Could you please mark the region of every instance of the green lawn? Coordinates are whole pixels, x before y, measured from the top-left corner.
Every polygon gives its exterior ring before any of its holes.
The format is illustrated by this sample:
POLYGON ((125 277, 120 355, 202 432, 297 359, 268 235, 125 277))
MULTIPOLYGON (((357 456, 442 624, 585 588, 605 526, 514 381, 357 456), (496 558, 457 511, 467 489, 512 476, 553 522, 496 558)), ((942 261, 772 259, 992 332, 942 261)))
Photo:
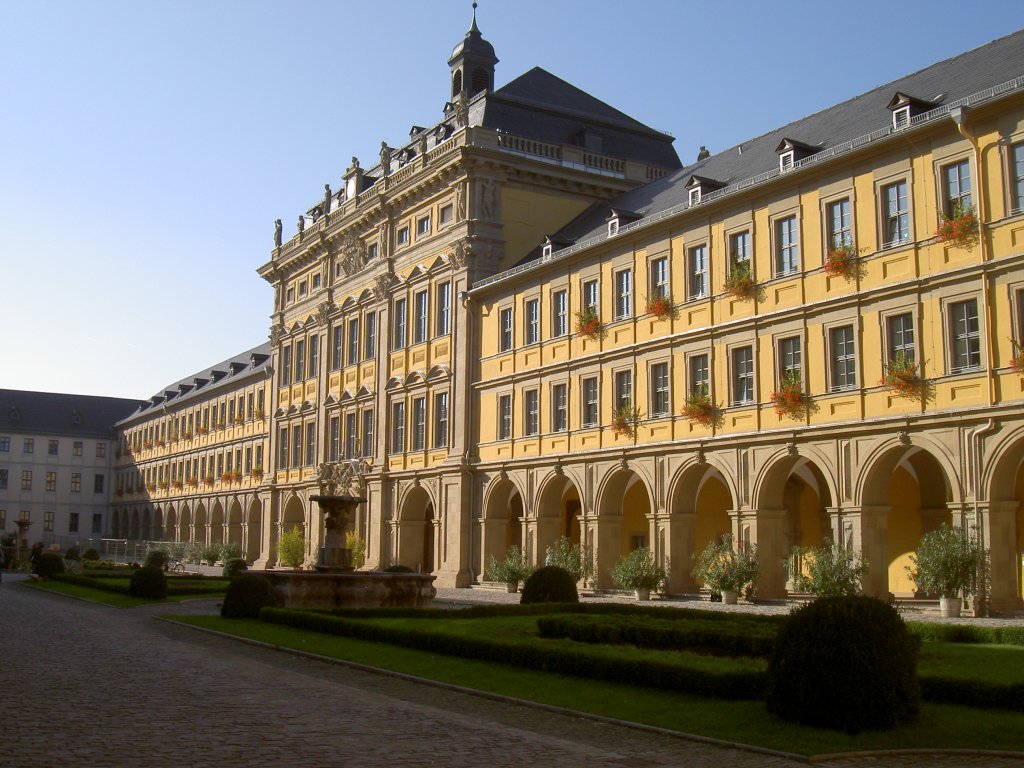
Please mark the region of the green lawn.
MULTIPOLYGON (((680 731, 808 755, 860 750, 924 748, 1024 749, 1024 713, 923 703, 920 722, 886 732, 870 732, 852 736, 837 731, 825 731, 788 723, 768 714, 762 702, 716 700, 624 685, 604 683, 406 649, 395 646, 336 637, 248 620, 225 620, 218 617, 171 617, 178 621, 289 648, 509 696, 680 731)), ((492 632, 529 633, 519 621, 507 622, 503 616, 498 624, 491 623, 492 632)), ((477 620, 448 621, 446 631, 475 632, 481 628, 469 626, 477 620)), ((936 649, 935 660, 947 659, 941 648, 936 649)), ((413 619, 395 619, 386 621, 418 621, 413 619)), ((989 647, 971 646, 986 651, 989 647)))
POLYGON ((922 645, 918 666, 919 675, 924 676, 979 680, 986 682, 1007 685, 1024 683, 1024 647, 1013 645, 971 644, 926 641, 922 645))
MULTIPOLYGON (((133 607, 170 602, 179 602, 193 599, 222 598, 224 593, 218 593, 206 595, 177 595, 169 596, 164 600, 152 600, 137 598, 104 590, 55 581, 48 580, 44 582, 35 582, 25 581, 21 583, 31 588, 43 590, 71 596, 116 607, 133 607)), ((210 585, 210 580, 201 582, 189 581, 182 581, 181 586, 210 585)), ((128 584, 128 578, 116 580, 110 580, 114 583, 128 584)), ((224 589, 228 588, 225 580, 224 589)))

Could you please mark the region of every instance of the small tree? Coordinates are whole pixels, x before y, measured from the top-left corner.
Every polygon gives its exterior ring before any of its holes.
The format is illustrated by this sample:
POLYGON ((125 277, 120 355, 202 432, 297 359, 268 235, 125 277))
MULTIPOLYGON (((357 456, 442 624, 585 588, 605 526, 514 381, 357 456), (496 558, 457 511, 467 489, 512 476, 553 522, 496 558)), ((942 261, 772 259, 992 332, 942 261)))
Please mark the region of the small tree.
POLYGON ((756 545, 734 547, 732 534, 725 534, 717 541, 710 542, 696 558, 696 564, 692 575, 715 593, 732 592, 744 592, 748 597, 759 574, 759 569, 756 545))
POLYGON ((298 568, 303 562, 305 555, 305 542, 303 532, 300 526, 295 526, 281 535, 279 543, 279 548, 280 560, 283 565, 293 568, 298 568))
POLYGON ((655 591, 663 589, 668 577, 668 572, 655 561, 652 551, 646 547, 640 547, 627 554, 612 568, 611 573, 612 580, 624 589, 655 591))
POLYGON ((579 544, 574 544, 566 537, 562 537, 556 544, 547 548, 545 555, 545 565, 552 565, 557 566, 569 572, 578 584, 581 581, 589 581, 593 574, 593 568, 589 553, 579 544))
POLYGON ((963 529, 953 529, 944 524, 940 528, 924 534, 919 542, 916 553, 911 556, 912 565, 905 570, 919 590, 928 594, 935 594, 947 598, 955 598, 962 590, 964 597, 977 593, 982 569, 987 557, 977 538, 963 529))
POLYGON ((818 597, 832 597, 858 594, 861 590, 861 583, 864 575, 867 571, 868 565, 857 552, 827 540, 821 548, 807 547, 795 547, 791 558, 783 562, 797 591, 810 593, 818 597))
POLYGON ((361 568, 365 560, 365 543, 355 531, 346 531, 345 536, 345 547, 350 550, 351 565, 355 569, 361 568))
POLYGON ((487 573, 493 580, 510 584, 514 584, 526 580, 534 569, 528 562, 525 553, 516 545, 511 545, 508 549, 504 560, 499 561, 492 555, 488 558, 487 573))

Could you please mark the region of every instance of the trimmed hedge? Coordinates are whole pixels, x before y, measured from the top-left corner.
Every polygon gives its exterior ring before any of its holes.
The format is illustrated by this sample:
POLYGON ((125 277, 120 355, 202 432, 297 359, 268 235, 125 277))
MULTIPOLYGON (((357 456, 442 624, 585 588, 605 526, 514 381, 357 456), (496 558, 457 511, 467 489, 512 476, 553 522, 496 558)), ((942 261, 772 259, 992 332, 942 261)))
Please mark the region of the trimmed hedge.
POLYGON ((578 593, 573 575, 563 568, 552 565, 539 568, 530 575, 524 583, 521 597, 520 604, 543 603, 579 603, 578 593))
POLYGON ((247 573, 242 573, 233 579, 227 590, 221 609, 221 616, 228 619, 245 618, 259 618, 261 609, 268 606, 275 606, 277 602, 273 589, 268 579, 263 576, 247 573))
MULTIPOLYGON (((53 580, 117 594, 130 595, 129 586, 126 584, 112 583, 103 579, 75 574, 65 573, 53 575, 53 580)), ((190 596, 217 595, 223 593, 225 589, 224 585, 194 586, 181 586, 174 583, 176 579, 186 579, 190 581, 201 580, 201 577, 171 577, 166 577, 168 584, 166 596, 190 596)), ((123 572, 116 575, 120 577, 127 574, 123 572)))
POLYGON ((979 681, 937 677, 920 677, 921 696, 930 701, 981 708, 994 708, 1020 711, 1024 711, 1024 684, 1004 685, 979 681))
POLYGON ((150 599, 163 599, 167 597, 167 580, 161 568, 153 567, 139 568, 132 574, 129 585, 129 596, 150 599))
POLYGON ((376 642, 383 642, 424 651, 515 666, 566 675, 733 700, 762 698, 765 679, 763 672, 733 672, 713 673, 655 660, 628 660, 603 658, 582 653, 578 649, 542 648, 500 639, 483 640, 404 628, 384 627, 321 613, 265 607, 260 613, 260 620, 300 629, 376 642))
POLYGON ((944 624, 928 622, 907 622, 910 633, 923 640, 957 643, 981 643, 1024 646, 1024 626, 1005 626, 995 627, 964 624, 944 624))
POLYGON ((58 554, 53 552, 43 552, 38 557, 35 564, 34 571, 40 578, 46 579, 65 572, 66 569, 63 558, 58 554))
POLYGON ((674 650, 683 648, 693 651, 717 655, 744 656, 766 658, 771 655, 777 631, 773 625, 712 622, 696 619, 688 621, 664 621, 638 616, 549 616, 538 618, 537 625, 541 638, 565 638, 592 644, 633 645, 641 648, 674 650))

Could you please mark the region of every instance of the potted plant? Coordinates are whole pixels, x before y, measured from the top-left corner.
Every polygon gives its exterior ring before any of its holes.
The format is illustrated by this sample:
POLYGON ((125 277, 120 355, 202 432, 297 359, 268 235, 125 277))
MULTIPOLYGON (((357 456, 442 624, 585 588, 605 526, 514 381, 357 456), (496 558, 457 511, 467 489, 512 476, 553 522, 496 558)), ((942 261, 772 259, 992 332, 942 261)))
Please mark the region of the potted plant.
POLYGON ((631 437, 635 435, 635 431, 640 421, 640 413, 639 408, 634 408, 628 400, 626 402, 614 409, 612 415, 611 426, 611 430, 614 435, 631 437))
POLYGON ((828 248, 823 268, 825 273, 831 277, 843 277, 849 281, 855 273, 858 261, 858 253, 852 242, 843 244, 834 244, 828 248))
POLYGON ((487 568, 488 575, 495 581, 504 582, 509 593, 517 593, 519 582, 525 581, 534 570, 527 561, 525 554, 517 545, 511 545, 508 549, 504 560, 498 561, 492 554, 489 558, 487 568))
POLYGON ((221 473, 220 480, 221 482, 226 484, 232 482, 233 473, 229 471, 221 473))
POLYGON ((743 592, 748 598, 752 593, 754 583, 758 577, 759 569, 756 545, 745 547, 734 547, 732 534, 725 534, 717 541, 711 541, 700 554, 695 557, 696 563, 692 575, 700 581, 714 593, 721 595, 725 604, 736 604, 739 593, 743 592))
POLYGON ((668 578, 668 570, 657 563, 650 549, 646 547, 640 547, 622 558, 612 568, 610 574, 614 582, 624 589, 634 590, 638 601, 644 601, 649 600, 651 591, 659 591, 663 590, 668 578))
POLYGON ((208 434, 208 428, 205 424, 196 428, 197 434, 204 435, 208 434))
POLYGON ((791 556, 783 562, 795 591, 808 593, 820 597, 829 597, 860 594, 863 576, 867 571, 867 564, 857 552, 827 540, 821 548, 807 547, 794 547, 791 556))
POLYGON ((907 574, 921 592, 940 596, 940 610, 943 617, 955 618, 960 616, 962 604, 960 593, 965 597, 977 593, 983 568, 986 563, 986 555, 976 538, 964 529, 954 529, 944 524, 939 528, 924 534, 919 542, 916 553, 911 555, 912 565, 906 567, 907 574))
POLYGON ((252 479, 256 481, 261 481, 263 477, 264 473, 263 467, 261 465, 257 465, 252 468, 250 475, 252 479))
POLYGON ((605 334, 603 325, 597 313, 596 307, 592 306, 588 306, 582 310, 575 313, 576 323, 576 330, 579 335, 584 336, 593 340, 603 338, 605 334))
POLYGON ((254 418, 257 420, 262 420, 264 417, 264 412, 262 408, 257 408, 254 413, 254 418))
POLYGON ((213 487, 215 480, 213 474, 208 474, 203 478, 203 482, 206 487, 213 487))
POLYGON ((183 482, 180 480, 175 479, 177 480, 172 481, 172 485, 175 490, 181 490, 183 487, 183 482))
POLYGON ((675 316, 675 307, 671 294, 665 294, 647 298, 645 308, 647 313, 654 315, 658 320, 675 316))
POLYGON ((884 373, 879 383, 899 396, 912 399, 918 396, 920 392, 920 384, 917 363, 903 352, 898 352, 888 363, 884 368, 884 373))
POLYGON ((231 477, 232 481, 236 483, 240 483, 244 474, 240 470, 236 470, 231 473, 231 477))
POLYGON ((196 488, 198 485, 198 478, 190 477, 187 481, 188 486, 191 488, 196 488))
POLYGON ((951 216, 940 212, 940 223, 934 235, 942 242, 970 250, 979 243, 980 235, 979 222, 972 205, 965 208, 958 204, 954 206, 951 216))
POLYGON ((789 370, 784 373, 779 389, 771 394, 771 401, 779 418, 786 416, 793 419, 801 418, 807 406, 800 374, 797 370, 789 370))
POLYGON ((225 420, 221 419, 216 422, 216 429, 221 430, 225 429, 226 423, 225 425, 225 420))
POLYGON ((1011 340, 1013 344, 1013 354, 1011 358, 1011 365, 1015 373, 1024 375, 1024 349, 1011 340))
POLYGON ((569 572, 577 583, 582 582, 587 583, 593 578, 593 562, 589 552, 580 544, 575 544, 567 537, 563 536, 553 545, 546 548, 544 564, 557 566, 569 572))
POLYGON ((683 410, 683 415, 690 420, 698 423, 706 427, 711 425, 714 421, 716 409, 709 395, 707 386, 702 384, 696 390, 688 394, 683 410))
POLYGON ((753 280, 749 261, 732 261, 730 267, 724 287, 726 292, 741 300, 750 300, 755 294, 756 286, 753 280))

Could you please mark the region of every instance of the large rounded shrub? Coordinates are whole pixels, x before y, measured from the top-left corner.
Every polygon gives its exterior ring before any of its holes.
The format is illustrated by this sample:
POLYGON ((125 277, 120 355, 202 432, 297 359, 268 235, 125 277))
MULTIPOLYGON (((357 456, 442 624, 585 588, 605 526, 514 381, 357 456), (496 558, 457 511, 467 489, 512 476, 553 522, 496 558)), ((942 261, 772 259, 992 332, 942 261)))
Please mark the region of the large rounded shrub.
POLYGON ((98 551, 95 548, 89 547, 84 550, 82 557, 83 560, 99 560, 100 558, 98 551))
POLYGON ((579 599, 574 578, 566 569, 556 566, 545 566, 533 572, 524 583, 521 600, 521 604, 554 602, 561 603, 578 603, 579 599))
POLYGON ((247 562, 242 557, 231 557, 226 560, 223 567, 222 578, 232 579, 241 573, 245 572, 248 567, 247 562))
POLYGON ((37 559, 34 571, 39 577, 44 579, 56 574, 65 573, 65 563, 59 554, 52 552, 42 552, 37 559))
POLYGON ((780 629, 768 668, 766 698, 768 710, 786 719, 814 726, 840 729, 852 734, 867 729, 884 729, 915 720, 920 710, 920 693, 916 665, 918 644, 894 608, 876 599, 862 596, 823 597, 794 611, 780 629))
POLYGON ((148 553, 144 561, 143 567, 154 567, 163 570, 165 569, 168 561, 168 557, 167 553, 161 550, 153 550, 148 553))
POLYGON ((249 573, 241 573, 233 579, 228 587, 222 606, 221 614, 222 618, 259 618, 260 610, 264 607, 276 605, 276 599, 269 581, 261 576, 249 573))
POLYGON ((149 599, 164 599, 167 595, 167 580, 162 568, 150 567, 136 569, 132 574, 129 587, 129 594, 134 597, 149 599))

